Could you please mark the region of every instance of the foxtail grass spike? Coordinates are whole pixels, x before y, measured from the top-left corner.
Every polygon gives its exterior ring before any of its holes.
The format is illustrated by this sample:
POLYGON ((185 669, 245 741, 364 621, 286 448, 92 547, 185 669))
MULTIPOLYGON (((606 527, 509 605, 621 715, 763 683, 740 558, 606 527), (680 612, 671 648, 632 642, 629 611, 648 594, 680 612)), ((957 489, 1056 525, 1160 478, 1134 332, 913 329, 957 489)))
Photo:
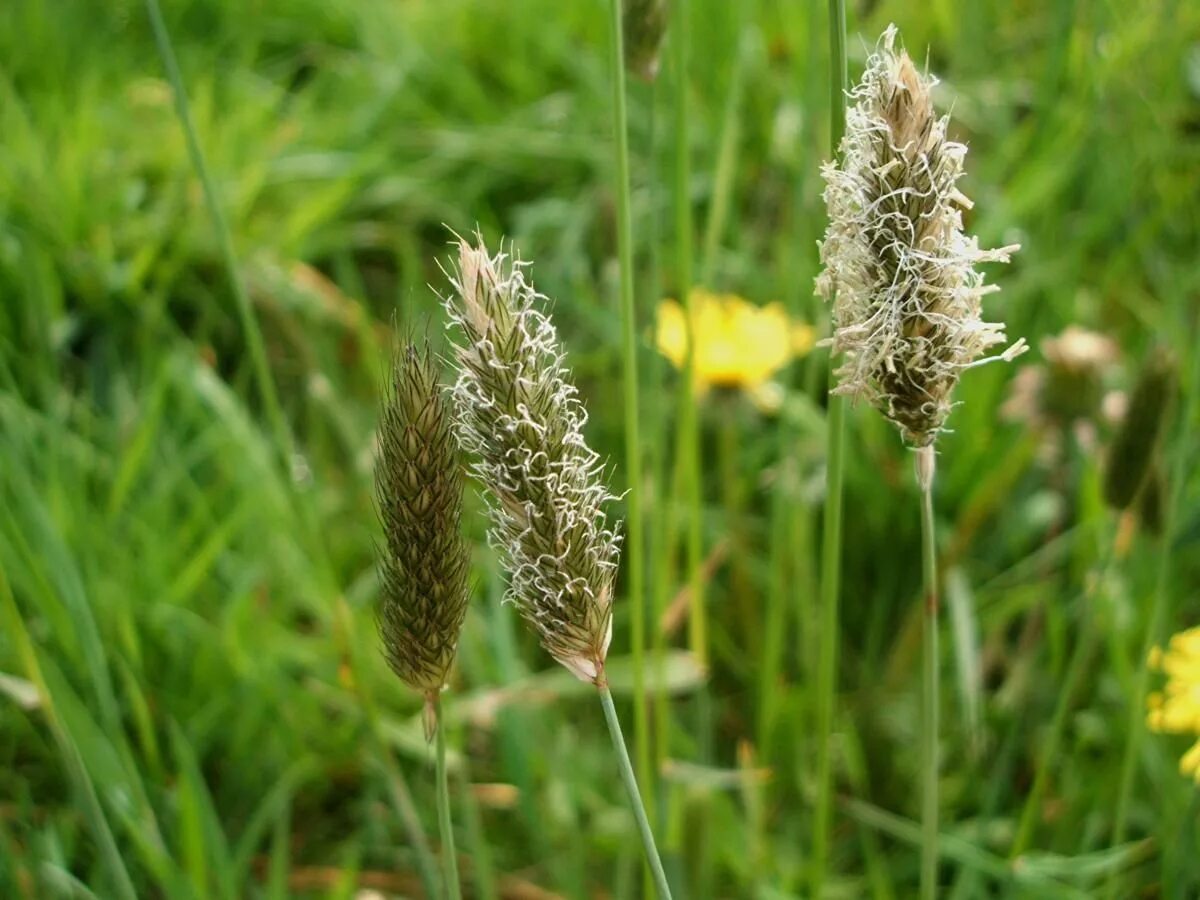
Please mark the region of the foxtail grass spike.
POLYGON ((1125 416, 1113 440, 1105 468, 1104 493, 1106 502, 1115 509, 1122 510, 1130 506, 1138 495, 1153 464, 1161 434, 1164 430, 1168 406, 1177 384, 1177 373, 1173 358, 1167 353, 1157 352, 1148 359, 1129 398, 1125 416))
POLYGON ((555 328, 543 310, 547 302, 525 278, 525 264, 501 252, 495 256, 460 239, 458 263, 451 274, 454 290, 444 303, 460 338, 453 351, 460 371, 453 391, 460 444, 473 458, 472 470, 484 487, 492 524, 489 537, 510 577, 507 596, 538 635, 546 651, 583 681, 601 684, 610 637, 613 588, 620 548, 619 528, 609 525, 604 507, 613 498, 601 478, 604 466, 582 437, 587 416, 569 374, 555 328))
MULTIPOLYGON (((391 668, 408 685, 426 695, 427 711, 445 684, 453 662, 468 603, 469 550, 460 529, 463 482, 450 399, 438 383, 438 367, 430 348, 407 344, 394 360, 379 432, 379 451, 375 474, 377 498, 385 539, 380 555, 382 598, 378 619, 385 657, 391 668)), ((433 717, 426 715, 426 737, 432 737, 433 717)))
POLYGON ((623 8, 622 15, 626 66, 630 73, 647 82, 653 82, 659 73, 661 45, 666 32, 669 18, 668 0, 621 0, 623 8))
POLYGON ((993 359, 1011 360, 1027 348, 1019 340, 997 356, 980 359, 987 350, 1006 341, 1004 325, 980 320, 982 297, 998 288, 986 285, 975 265, 989 261, 1007 262, 1017 244, 987 251, 963 232, 962 212, 973 204, 957 187, 967 147, 947 139, 948 118, 935 115, 930 94, 936 79, 919 72, 905 51, 896 47, 896 28, 889 26, 869 60, 862 80, 852 91, 839 158, 822 167, 830 222, 819 250, 825 268, 817 281, 818 292, 833 303, 833 351, 846 357, 836 372, 836 393, 869 400, 898 427, 905 441, 916 448, 933 444, 950 413, 952 392, 963 370, 993 359))
POLYGON ((1166 496, 1166 484, 1161 468, 1157 463, 1153 463, 1138 494, 1138 518, 1147 532, 1156 537, 1161 536, 1163 531, 1166 496))
POLYGON ((460 372, 453 391, 461 446, 474 457, 473 471, 484 486, 492 523, 489 537, 510 577, 506 599, 514 604, 551 655, 577 677, 596 686, 658 897, 670 900, 671 894, 609 691, 604 665, 611 634, 612 596, 620 548, 618 527, 609 525, 604 507, 613 499, 602 479, 603 465, 582 437, 587 415, 569 375, 555 329, 543 309, 548 301, 525 279, 524 264, 502 252, 490 257, 480 239, 475 247, 460 239, 458 263, 451 274, 454 292, 444 299, 449 317, 460 333, 454 352, 460 372))

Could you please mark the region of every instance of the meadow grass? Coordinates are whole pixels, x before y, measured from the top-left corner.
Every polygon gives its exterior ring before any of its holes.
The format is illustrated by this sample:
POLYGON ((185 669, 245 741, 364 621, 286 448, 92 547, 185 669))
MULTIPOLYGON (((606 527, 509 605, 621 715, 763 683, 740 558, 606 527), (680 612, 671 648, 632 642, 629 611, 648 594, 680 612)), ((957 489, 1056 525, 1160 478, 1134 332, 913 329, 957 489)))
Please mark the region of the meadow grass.
MULTIPOLYGON (((462 2, 240 4, 219 0, 163 4, 215 206, 227 222, 228 245, 213 222, 143 4, 69 1, 0 7, 0 897, 353 897, 360 888, 420 897, 439 805, 419 695, 400 688, 376 650, 372 443, 394 315, 441 341, 437 263, 449 254, 445 227, 511 237, 537 268, 589 413, 588 438, 628 486, 621 365, 633 349, 642 386, 643 507, 646 529, 645 590, 669 621, 646 618, 646 660, 632 659, 633 604, 618 602, 608 681, 621 716, 633 707, 636 670, 652 705, 655 792, 647 797, 676 897, 811 897, 823 754, 829 752, 825 896, 912 897, 920 874, 921 538, 908 452, 873 411, 847 406, 841 601, 836 630, 822 629, 820 526, 830 428, 825 351, 813 351, 780 375, 786 395, 774 418, 717 391, 698 396, 689 422, 686 381, 655 359, 649 317, 656 300, 703 281, 824 326, 811 289, 824 222, 817 168, 830 152, 829 23, 824 5, 687 1, 687 45, 668 33, 659 85, 628 84, 630 212, 638 303, 630 347, 619 304, 607 8, 602 3, 462 2), (822 741, 818 642, 836 636, 828 741, 822 741)), ((1141 732, 1146 647, 1200 619, 1196 454, 1197 167, 1200 163, 1199 13, 1192 4, 1154 0, 1132 7, 1057 1, 1020 9, 989 2, 850 5, 846 47, 852 79, 884 25, 895 20, 915 58, 944 79, 934 98, 970 147, 971 228, 988 247, 1019 240, 1023 252, 1000 271, 1004 321, 1036 349, 1022 361, 964 377, 939 462, 935 517, 947 614, 941 631, 939 893, 947 897, 1189 896, 1200 889, 1194 786, 1177 769, 1186 739, 1141 732), (1163 447, 1170 502, 1162 536, 1134 528, 1127 551, 1092 597, 1112 519, 1100 494, 1106 424, 1092 450, 1065 432, 1048 458, 1043 432, 998 414, 1019 368, 1040 363, 1039 341, 1075 322, 1114 336, 1123 352, 1110 387, 1127 388, 1153 346, 1172 347, 1186 376, 1163 447), (1059 706, 1062 724, 1025 847, 1009 856, 1059 706), (1069 677, 1081 614, 1096 627, 1096 651, 1069 677)), ((639 840, 591 689, 552 664, 513 620, 471 490, 465 500, 478 584, 444 707, 446 763, 465 896, 644 896, 639 840)))

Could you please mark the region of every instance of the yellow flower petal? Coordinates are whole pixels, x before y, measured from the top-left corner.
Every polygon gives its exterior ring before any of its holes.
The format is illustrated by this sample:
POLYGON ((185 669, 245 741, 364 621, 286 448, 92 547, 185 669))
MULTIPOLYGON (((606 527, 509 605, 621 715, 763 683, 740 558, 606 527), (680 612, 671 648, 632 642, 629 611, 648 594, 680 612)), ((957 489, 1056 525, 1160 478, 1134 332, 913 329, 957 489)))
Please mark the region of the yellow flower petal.
MULTIPOLYGON (((696 380, 699 386, 717 385, 753 391, 769 382, 773 374, 797 356, 811 349, 816 335, 810 326, 791 322, 783 305, 776 302, 760 307, 732 294, 718 295, 697 287, 690 296, 692 330, 695 342, 693 361, 696 380)), ((668 299, 659 305, 656 338, 659 351, 678 368, 684 368, 688 340, 686 314, 676 301, 668 299)))

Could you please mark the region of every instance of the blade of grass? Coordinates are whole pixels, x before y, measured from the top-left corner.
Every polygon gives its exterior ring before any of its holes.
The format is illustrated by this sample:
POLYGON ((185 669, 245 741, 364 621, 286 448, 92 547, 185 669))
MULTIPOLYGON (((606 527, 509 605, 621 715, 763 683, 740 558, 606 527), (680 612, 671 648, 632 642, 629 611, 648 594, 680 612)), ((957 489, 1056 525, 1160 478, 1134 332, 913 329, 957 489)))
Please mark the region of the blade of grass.
POLYGON ((230 230, 201 148, 191 114, 186 91, 158 0, 146 0, 146 8, 160 56, 174 95, 176 111, 184 133, 190 159, 199 178, 218 241, 222 259, 235 301, 240 322, 260 395, 286 468, 292 458, 292 438, 283 415, 267 360, 264 340, 240 274, 230 230))
POLYGON ((617 233, 622 334, 622 367, 627 495, 627 539, 625 548, 629 569, 631 647, 634 669, 634 714, 635 748, 638 772, 649 794, 653 796, 654 774, 651 767, 649 711, 644 683, 645 630, 646 624, 644 579, 641 455, 636 307, 634 293, 634 255, 626 99, 622 0, 610 0, 610 37, 609 74, 612 90, 612 125, 615 144, 615 189, 617 201, 617 233))
POLYGON ((4 571, 0 567, 0 613, 5 621, 4 631, 14 642, 29 680, 36 685, 41 699, 41 708, 46 718, 70 778, 79 794, 83 813, 109 874, 115 895, 126 900, 136 900, 138 895, 123 860, 91 779, 77 748, 57 713, 55 703, 39 664, 37 652, 14 599, 4 571))
MULTIPOLYGON (((828 396, 828 421, 826 491, 822 541, 821 597, 821 620, 818 652, 816 714, 818 795, 814 812, 811 895, 816 900, 821 897, 828 860, 833 787, 832 756, 832 739, 837 663, 838 609, 840 578, 842 524, 842 494, 844 475, 845 399, 830 392, 828 396)), ((829 15, 831 75, 830 88, 831 155, 836 158, 845 128, 845 95, 848 83, 846 55, 846 16, 844 0, 829 0, 829 15)), ((829 377, 832 386, 833 369, 831 365, 829 377)))

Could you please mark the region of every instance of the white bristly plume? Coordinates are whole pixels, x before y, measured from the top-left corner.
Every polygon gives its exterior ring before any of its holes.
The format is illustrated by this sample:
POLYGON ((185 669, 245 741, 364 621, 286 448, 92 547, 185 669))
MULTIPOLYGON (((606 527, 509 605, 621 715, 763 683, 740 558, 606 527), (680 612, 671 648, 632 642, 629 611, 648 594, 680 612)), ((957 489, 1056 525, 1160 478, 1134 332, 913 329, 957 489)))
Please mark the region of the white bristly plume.
POLYGON ((618 528, 609 526, 604 508, 612 498, 602 478, 604 466, 582 436, 587 415, 569 375, 554 327, 543 310, 547 302, 526 280, 523 263, 459 240, 457 265, 451 275, 454 291, 444 302, 459 336, 453 350, 459 373, 453 392, 460 444, 473 459, 473 472, 484 486, 492 523, 489 537, 510 577, 507 597, 536 631, 545 649, 583 681, 600 681, 611 632, 611 606, 620 545, 618 528))
POLYGON ((981 321, 982 297, 999 288, 985 284, 977 263, 1007 261, 1018 245, 986 250, 963 231, 961 212, 972 204, 957 187, 967 147, 946 138, 948 117, 936 117, 929 92, 935 81, 918 71, 905 51, 895 49, 896 28, 888 26, 859 83, 852 91, 839 161, 822 167, 829 224, 819 252, 825 268, 817 280, 818 293, 833 303, 833 352, 845 355, 836 372, 838 393, 868 399, 896 424, 906 442, 917 448, 932 445, 950 413, 952 391, 963 370, 996 359, 1010 360, 1027 349, 1021 339, 996 356, 984 357, 989 349, 1006 342, 1004 324, 981 321))

